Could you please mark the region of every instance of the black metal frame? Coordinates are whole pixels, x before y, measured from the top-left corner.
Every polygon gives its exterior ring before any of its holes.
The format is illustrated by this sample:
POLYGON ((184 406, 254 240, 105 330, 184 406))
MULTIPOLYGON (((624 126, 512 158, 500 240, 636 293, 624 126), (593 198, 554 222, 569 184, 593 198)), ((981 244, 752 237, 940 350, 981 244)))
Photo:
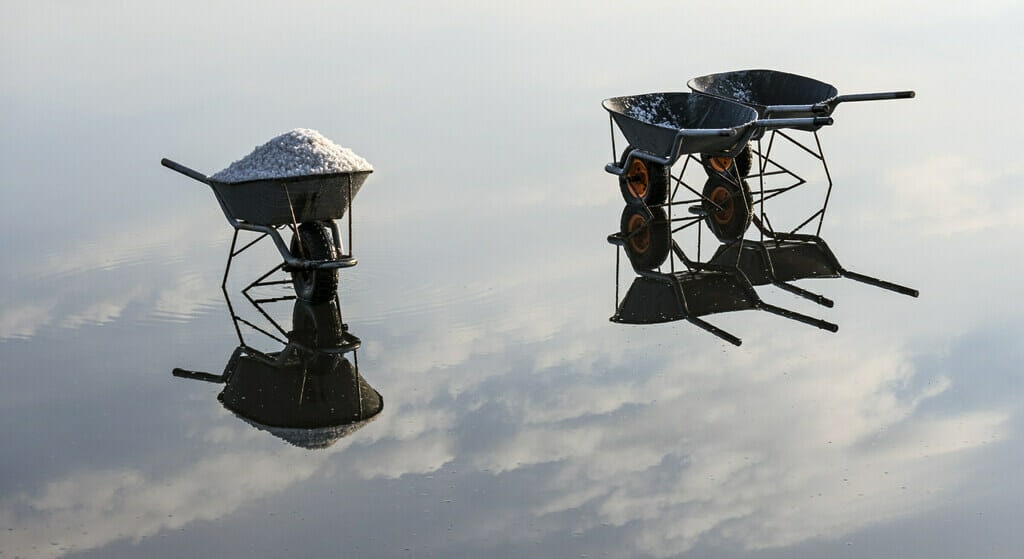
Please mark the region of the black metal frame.
MULTIPOLYGON (((263 306, 267 304, 288 301, 294 301, 298 298, 294 295, 265 298, 255 298, 249 293, 253 288, 286 284, 291 282, 287 280, 264 281, 274 273, 282 269, 283 265, 279 264, 243 288, 241 292, 245 298, 259 314, 265 318, 282 337, 276 335, 240 316, 235 310, 225 283, 222 282, 221 288, 240 344, 247 347, 252 347, 245 341, 240 324, 243 325, 279 343, 287 345, 297 343, 293 340, 281 338, 289 338, 288 334, 263 306)), ((343 353, 357 349, 361 344, 361 340, 357 337, 348 333, 348 324, 343 321, 341 325, 347 341, 343 346, 328 350, 320 349, 316 351, 328 351, 338 353, 343 353)), ((335 293, 334 303, 338 309, 339 314, 343 317, 342 308, 339 296, 335 293)), ((228 268, 226 268, 224 277, 226 282, 228 268)))

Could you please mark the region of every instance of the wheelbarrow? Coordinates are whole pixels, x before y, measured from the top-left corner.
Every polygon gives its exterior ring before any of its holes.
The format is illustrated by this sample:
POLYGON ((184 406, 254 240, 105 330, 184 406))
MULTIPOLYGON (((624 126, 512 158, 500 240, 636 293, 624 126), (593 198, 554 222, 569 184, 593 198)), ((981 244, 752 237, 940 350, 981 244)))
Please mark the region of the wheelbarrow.
MULTIPOLYGON (((793 129, 816 133, 814 144, 806 144, 794 137, 777 130, 781 137, 799 147, 798 153, 809 154, 822 164, 827 185, 821 207, 788 232, 776 231, 762 208, 761 220, 756 220, 763 237, 772 242, 739 247, 722 247, 719 256, 738 257, 745 253, 746 274, 794 292, 785 282, 804 277, 849 277, 864 283, 913 297, 919 296, 915 290, 844 269, 819 236, 833 185, 816 132, 820 126, 792 126, 793 129), (801 229, 817 219, 817 229, 813 234, 799 233, 801 229)), ((839 104, 844 102, 911 98, 916 95, 912 90, 840 95, 835 86, 807 77, 770 70, 742 70, 708 75, 692 79, 687 84, 692 91, 738 102, 751 107, 764 119, 813 117, 822 115, 833 116, 839 104)), ((772 135, 764 152, 759 147, 764 130, 758 130, 750 139, 758 142, 760 163, 758 169, 761 203, 808 182, 804 178, 774 161, 771 154, 776 131, 772 135), (787 175, 793 178, 792 183, 779 187, 765 188, 765 178, 769 175, 787 175)), ((728 170, 734 161, 733 173, 741 178, 749 175, 753 158, 749 143, 734 160, 712 154, 701 154, 701 160, 711 175, 728 170)), ((799 294, 830 307, 826 299, 804 292, 799 294)))
MULTIPOLYGON (((655 205, 664 203, 668 195, 672 165, 685 155, 700 154, 732 160, 745 148, 750 138, 759 131, 791 127, 823 126, 833 123, 830 116, 808 116, 772 119, 758 118, 757 110, 741 103, 700 93, 670 92, 617 97, 605 100, 602 104, 629 144, 618 161, 605 166, 606 171, 619 177, 620 191, 627 204, 655 205)), ((749 189, 739 179, 721 182, 720 177, 711 176, 701 194, 709 227, 723 240, 739 238, 749 226, 752 204, 749 189)), ((613 158, 615 151, 613 132, 612 137, 613 158)))
MULTIPOLYGON (((840 95, 833 85, 800 75, 765 69, 752 69, 711 74, 690 79, 687 84, 692 91, 722 99, 738 102, 755 109, 761 119, 814 117, 832 114, 840 103, 850 102, 913 98, 915 91, 898 91, 840 95)), ((709 153, 702 155, 702 160, 710 170, 722 172, 730 168, 732 161, 726 157, 709 153)), ((752 159, 749 147, 744 147, 736 157, 736 165, 740 176, 745 177, 750 173, 752 159)), ((796 130, 813 131, 820 129, 820 123, 789 126, 796 130)), ((764 135, 764 128, 754 131, 749 140, 758 140, 764 135)))
POLYGON ((283 258, 283 263, 263 276, 257 283, 279 269, 290 272, 297 298, 316 303, 336 297, 338 269, 356 265, 357 261, 351 253, 351 245, 347 254, 343 249, 340 232, 335 221, 348 214, 349 239, 351 244, 351 203, 371 171, 323 174, 271 179, 263 179, 232 183, 218 181, 164 157, 162 165, 210 186, 228 222, 235 230, 224 279, 225 284, 233 258, 268 235, 283 258), (260 237, 236 251, 239 230, 261 233, 260 237), (291 228, 292 236, 290 244, 286 245, 278 229, 291 228))
MULTIPOLYGON (((849 102, 914 98, 915 91, 900 91, 839 95, 836 87, 821 81, 799 75, 772 70, 754 69, 717 73, 694 78, 688 81, 687 86, 694 91, 719 98, 738 102, 754 108, 761 118, 793 118, 831 115, 839 104, 849 102)), ((800 125, 793 128, 809 130, 819 129, 818 125, 800 125)))

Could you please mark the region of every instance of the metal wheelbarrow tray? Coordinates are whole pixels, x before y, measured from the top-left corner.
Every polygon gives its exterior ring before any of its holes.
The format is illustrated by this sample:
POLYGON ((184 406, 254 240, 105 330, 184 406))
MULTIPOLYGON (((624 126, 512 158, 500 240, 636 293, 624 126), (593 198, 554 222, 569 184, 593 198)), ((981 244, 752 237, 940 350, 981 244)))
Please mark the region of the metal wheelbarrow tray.
MULTIPOLYGON (((688 87, 695 92, 741 103, 755 109, 761 118, 770 119, 779 117, 792 118, 801 118, 830 115, 840 103, 846 102, 914 98, 915 91, 901 91, 840 95, 833 85, 800 75, 765 69, 751 69, 710 74, 689 80, 688 87)), ((803 130, 815 130, 821 127, 816 124, 791 126, 803 130)))
MULTIPOLYGON (((602 103, 633 150, 632 156, 663 165, 670 166, 684 154, 706 153, 734 157, 757 130, 802 126, 819 126, 831 124, 831 118, 823 116, 777 119, 759 119, 755 109, 731 100, 697 93, 679 92, 667 92, 609 98, 602 103)), ((609 173, 622 175, 623 167, 612 163, 605 167, 609 173)))
MULTIPOLYGON (((751 69, 710 74, 689 80, 688 85, 693 92, 740 103, 755 110, 762 119, 791 121, 803 118, 831 117, 839 104, 846 102, 914 98, 915 91, 901 91, 840 95, 836 87, 830 84, 800 75, 765 69, 751 69)), ((773 142, 776 138, 774 130, 766 150, 762 151, 759 143, 756 151, 748 146, 739 148, 741 156, 736 159, 737 165, 730 169, 732 163, 729 159, 711 154, 704 159, 710 176, 729 170, 734 171, 736 182, 750 172, 754 160, 753 152, 757 152, 757 171, 761 181, 760 201, 774 197, 806 183, 805 179, 779 164, 771 158, 773 142), (764 188, 764 178, 769 175, 789 175, 793 181, 787 186, 764 188)), ((809 124, 795 124, 779 128, 788 128, 815 133, 813 144, 805 145, 798 139, 779 130, 781 137, 818 159, 824 167, 827 185, 823 207, 806 221, 798 226, 797 230, 818 217, 818 232, 824 214, 832 184, 821 145, 816 134, 821 125, 817 120, 809 124)), ((760 128, 747 138, 757 142, 764 136, 765 128, 760 128)), ((732 240, 737 235, 718 236, 724 240, 732 240)), ((747 186, 741 185, 746 192, 747 186)))
MULTIPOLYGON (((292 273, 297 294, 301 298, 315 302, 327 300, 336 295, 337 269, 354 266, 358 261, 343 249, 339 230, 334 220, 344 217, 354 198, 372 171, 310 175, 229 183, 216 180, 166 158, 161 160, 162 165, 210 186, 226 219, 235 230, 228 267, 232 258, 256 242, 256 240, 235 252, 238 230, 254 231, 270 237, 285 262, 249 286, 256 285, 279 268, 292 273), (289 248, 278 229, 287 224, 295 233, 289 248)), ((349 235, 351 239, 351 211, 349 211, 349 235)))
POLYGON ((820 236, 803 234, 770 233, 765 231, 767 239, 763 241, 746 240, 741 244, 722 244, 712 258, 711 262, 732 262, 756 286, 770 284, 827 307, 833 307, 833 301, 823 296, 790 284, 794 281, 813 278, 836 278, 843 277, 890 291, 913 297, 919 297, 918 290, 849 270, 843 267, 827 243, 820 236))
POLYGON ((619 301, 614 315, 609 319, 613 322, 628 324, 654 324, 684 320, 699 327, 736 346, 742 345, 741 339, 702 319, 703 316, 745 310, 761 310, 832 332, 838 331, 838 325, 767 303, 760 299, 750 282, 738 270, 725 268, 716 270, 709 269, 682 271, 670 273, 640 271, 624 297, 619 301))
MULTIPOLYGON (((608 98, 602 104, 629 144, 619 160, 605 166, 606 171, 619 177, 620 190, 627 203, 651 205, 663 203, 671 186, 671 166, 682 156, 699 153, 704 157, 734 158, 742 152, 753 134, 764 129, 797 126, 828 125, 832 119, 825 116, 786 119, 759 119, 756 110, 737 102, 697 93, 681 92, 667 92, 608 98)), ((612 133, 613 158, 615 154, 615 137, 612 133)))
POLYGON ((232 183, 227 183, 210 180, 210 185, 224 203, 230 214, 236 218, 253 224, 278 225, 330 220, 342 218, 351 198, 356 195, 371 171, 355 173, 338 173, 276 179, 266 179, 232 183))

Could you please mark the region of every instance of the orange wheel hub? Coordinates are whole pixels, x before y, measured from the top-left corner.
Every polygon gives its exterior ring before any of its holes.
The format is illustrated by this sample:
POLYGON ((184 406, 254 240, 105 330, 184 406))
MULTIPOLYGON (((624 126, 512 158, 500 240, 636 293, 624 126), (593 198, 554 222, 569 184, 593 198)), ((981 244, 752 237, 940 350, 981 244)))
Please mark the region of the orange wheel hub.
POLYGON ((647 195, 649 182, 649 176, 646 164, 641 159, 634 159, 630 166, 628 173, 628 188, 631 194, 638 199, 643 199, 647 195))
POLYGON ((726 225, 732 220, 735 209, 732 194, 725 186, 717 186, 708 197, 721 210, 716 210, 713 216, 716 222, 722 225, 726 225))
POLYGON ((632 249, 639 254, 643 254, 649 249, 651 240, 649 229, 645 228, 645 218, 641 215, 633 215, 629 220, 627 227, 627 234, 630 234, 630 244, 632 249), (634 235, 634 233, 644 227, 644 231, 634 235))

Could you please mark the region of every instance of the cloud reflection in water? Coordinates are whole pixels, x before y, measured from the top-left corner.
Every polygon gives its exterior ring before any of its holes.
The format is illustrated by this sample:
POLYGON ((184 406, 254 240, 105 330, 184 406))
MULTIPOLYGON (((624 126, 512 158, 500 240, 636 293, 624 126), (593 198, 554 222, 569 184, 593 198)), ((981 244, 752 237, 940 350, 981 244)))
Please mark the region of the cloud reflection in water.
MULTIPOLYGON (((384 375, 393 406, 368 428, 322 452, 310 454, 291 449, 252 450, 252 436, 244 426, 216 421, 216 430, 197 429, 194 436, 219 441, 190 466, 175 472, 128 468, 78 472, 2 502, 2 521, 10 528, 7 550, 58 557, 58 548, 29 549, 43 540, 85 550, 125 538, 135 540, 194 522, 222 519, 262 498, 320 481, 333 463, 340 478, 406 480, 447 469, 485 473, 498 483, 513 484, 525 510, 508 511, 501 502, 476 501, 473 516, 459 519, 460 539, 477 542, 518 541, 525 536, 499 520, 511 514, 528 516, 547 535, 618 528, 626 532, 622 553, 635 549, 657 557, 676 555, 703 543, 755 549, 796 544, 814 538, 836 538, 884 521, 921 512, 948 498, 963 480, 959 464, 984 444, 1005 437, 1008 410, 962 410, 951 416, 920 412, 923 404, 951 389, 949 380, 916 370, 904 351, 883 341, 833 337, 830 352, 807 356, 801 348, 817 341, 814 333, 763 343, 726 359, 713 352, 694 352, 684 344, 664 348, 652 359, 649 346, 633 347, 618 355, 600 346, 609 343, 598 329, 565 322, 560 328, 574 339, 594 339, 589 359, 558 363, 532 370, 501 366, 529 355, 548 363, 547 353, 558 353, 559 339, 542 338, 498 352, 473 353, 464 342, 441 335, 423 341, 447 357, 425 376, 384 375), (862 356, 862 347, 874 347, 870 357, 862 356)), ((391 371, 386 353, 373 366, 391 371)))

